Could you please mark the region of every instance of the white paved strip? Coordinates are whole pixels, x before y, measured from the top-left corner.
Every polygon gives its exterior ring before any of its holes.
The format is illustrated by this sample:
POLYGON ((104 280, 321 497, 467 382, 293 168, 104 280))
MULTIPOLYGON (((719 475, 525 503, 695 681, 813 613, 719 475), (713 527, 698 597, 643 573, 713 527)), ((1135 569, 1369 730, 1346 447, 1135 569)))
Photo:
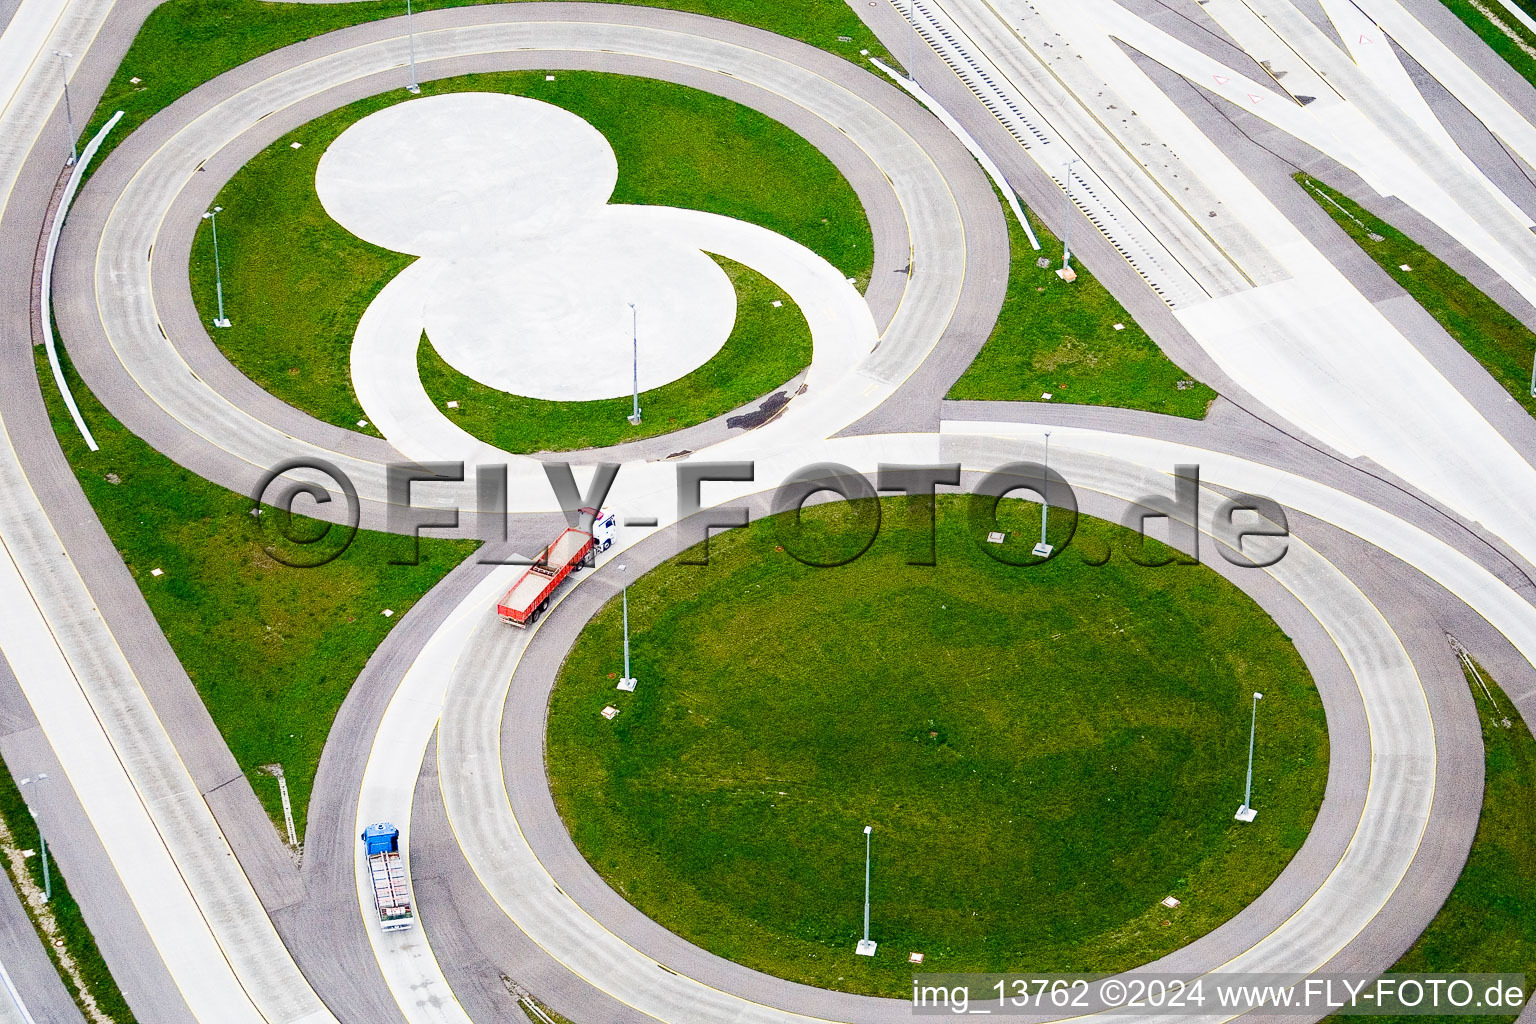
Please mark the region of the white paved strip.
MULTIPOLYGON (((19 133, 15 138, 5 137, 25 154, 36 137, 40 112, 44 115, 62 98, 63 78, 57 71, 51 87, 43 81, 47 64, 58 61, 50 55, 66 40, 87 42, 94 34, 94 25, 87 35, 80 33, 81 28, 99 20, 104 14, 105 4, 71 4, 66 0, 23 0, 0 36, 0 119, 13 124, 19 133), (25 127, 30 125, 33 129, 29 137, 25 127)), ((6 174, 0 181, 0 201, 9 196, 20 168, 6 160, 6 174)), ((61 166, 67 153, 67 141, 61 139, 61 166)))
MULTIPOLYGON (((1305 60, 1279 32, 1264 20, 1243 0, 1209 0, 1203 6, 1205 12, 1240 48, 1244 50, 1261 66, 1281 95, 1307 95, 1325 107, 1340 105, 1345 102, 1325 76, 1305 60)), ((1275 89, 1266 89, 1262 95, 1275 96, 1275 89)))
POLYGON ((64 401, 74 424, 91 451, 98 451, 99 447, 80 413, 75 399, 62 371, 52 322, 51 303, 52 273, 61 231, 69 208, 87 167, 107 135, 116 125, 124 113, 118 110, 92 139, 82 152, 71 173, 52 224, 46 246, 39 295, 41 314, 40 318, 46 352, 54 382, 64 401))
POLYGON ((1529 559, 1536 555, 1536 525, 1523 510, 1536 506, 1536 475, 1529 464, 1434 367, 1423 354, 1401 337, 1382 313, 1330 267, 1315 274, 1226 298, 1180 314, 1179 319, 1227 373, 1280 414, 1349 457, 1367 456, 1502 537, 1529 559))
MULTIPOLYGON (((1409 114, 1420 128, 1434 136, 1447 151, 1459 154, 1459 150, 1403 66, 1394 47, 1386 43, 1379 29, 1352 0, 1319 0, 1321 6, 1345 45, 1348 55, 1365 75, 1378 84, 1402 110, 1409 114)), ((1330 38, 1327 45, 1334 46, 1330 38)))
MULTIPOLYGON (((1096 135, 1100 140, 1083 154, 1094 167, 1113 167, 1112 175, 1130 182, 1139 178, 1132 209, 1156 229, 1177 258, 1195 274, 1214 298, 1284 278, 1286 266, 1263 241, 1262 224, 1250 224, 1246 211, 1232 206, 1219 177, 1212 179, 1202 152, 1188 147, 1186 138, 1166 135, 1167 120, 1158 123, 1145 116, 1147 103, 1171 104, 1098 25, 1089 6, 1082 16, 1028 0, 984 0, 994 26, 1006 25, 1035 58, 1064 107, 1080 109, 1077 131, 1096 135)), ((982 0, 945 0, 952 4, 973 4, 982 0)), ((1067 136, 1077 145, 1077 134, 1067 136)))
MULTIPOLYGON (((1282 46, 1289 59, 1328 76, 1329 92, 1312 105, 1298 104, 1138 18, 1111 0, 1083 0, 1084 11, 1109 34, 1185 77, 1188 81, 1282 130, 1352 169, 1383 196, 1397 196, 1457 238, 1521 291, 1536 291, 1530 218, 1504 194, 1460 151, 1398 63, 1387 36, 1347 0, 1322 0, 1340 32, 1350 41, 1347 55, 1285 0, 1232 0, 1211 10, 1213 16, 1227 15, 1221 25, 1247 42, 1256 60, 1282 46), (1262 30, 1268 42, 1252 26, 1254 8, 1263 13, 1262 30)), ((1306 274, 1318 257, 1311 243, 1296 245, 1295 234, 1268 211, 1244 209, 1243 215, 1295 274, 1306 274)), ((1159 132, 1188 157, 1200 175, 1220 177, 1229 161, 1209 141, 1195 138, 1181 120, 1159 113, 1159 132)), ((1144 94, 1136 109, 1144 117, 1170 106, 1167 98, 1144 94)), ((1101 49, 1098 59, 1128 75, 1123 55, 1101 49)))
POLYGON ((1358 0, 1362 9, 1454 96, 1488 127, 1490 131, 1515 152, 1531 167, 1536 167, 1536 131, 1529 114, 1518 109, 1495 90, 1397 0, 1358 0))
POLYGON ((1536 19, 1529 14, 1514 0, 1500 0, 1502 5, 1531 32, 1536 33, 1536 19))
MULTIPOLYGON (((1534 222, 1467 157, 1438 122, 1379 32, 1355 33, 1351 53, 1388 51, 1388 58, 1370 57, 1369 73, 1338 47, 1288 0, 1244 0, 1291 43, 1313 66, 1318 67, 1370 124, 1374 137, 1359 150, 1376 176, 1389 184, 1383 194, 1396 195, 1464 244, 1530 301, 1536 304, 1536 236, 1530 230, 1534 222)), ((1341 33, 1350 27, 1348 20, 1339 27, 1341 33)))

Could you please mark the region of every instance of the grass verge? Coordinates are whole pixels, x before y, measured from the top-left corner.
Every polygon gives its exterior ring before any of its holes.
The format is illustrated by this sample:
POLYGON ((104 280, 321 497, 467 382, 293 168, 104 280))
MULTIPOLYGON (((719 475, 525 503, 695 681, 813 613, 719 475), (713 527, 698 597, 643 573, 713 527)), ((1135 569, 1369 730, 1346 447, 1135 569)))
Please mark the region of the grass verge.
POLYGON ((1462 345, 1527 412, 1536 416, 1536 401, 1530 393, 1533 354, 1536 354, 1536 336, 1525 325, 1456 271, 1400 231, 1376 217, 1343 194, 1301 173, 1294 177, 1356 242, 1458 342, 1462 345))
MULTIPOLYGON (((113 419, 79 380, 65 360, 65 371, 81 410, 101 446, 94 454, 86 448, 53 386, 42 388, 56 434, 81 486, 242 769, 275 822, 283 820, 276 783, 260 766, 277 763, 285 770, 300 836, 317 763, 335 714, 368 657, 416 600, 477 546, 474 542, 423 538, 420 565, 390 565, 411 557, 411 539, 361 530, 346 551, 324 567, 292 569, 266 555, 258 525, 280 517, 252 518, 250 499, 212 484, 157 452, 113 419)), ((325 525, 296 518, 293 533, 318 532, 325 525)), ((48 381, 50 372, 40 346, 35 353, 40 378, 48 381)))
MULTIPOLYGON (((1536 36, 1496 0, 1441 0, 1448 8, 1527 80, 1536 86, 1536 36)), ((1528 14, 1536 15, 1536 5, 1516 0, 1528 14)))
MULTIPOLYGON (((357 322, 379 290, 414 259, 364 242, 330 219, 316 195, 313 176, 324 150, 342 131, 366 115, 410 98, 399 90, 354 103, 316 119, 279 139, 233 177, 216 200, 224 209, 218 224, 225 307, 234 325, 213 337, 236 367, 273 395, 329 423, 352 430, 366 417, 351 387, 350 353, 357 322)), ((806 245, 864 284, 873 261, 873 239, 857 196, 828 159, 784 125, 729 100, 671 83, 611 74, 562 72, 550 83, 541 71, 466 76, 423 84, 422 95, 475 91, 515 93, 561 105, 599 128, 615 148, 620 171, 613 203, 690 207, 757 223, 806 245)), ((607 431, 593 420, 567 422, 530 399, 505 398, 526 421, 475 424, 470 431, 492 430, 519 451, 577 449, 585 437, 631 438, 691 425, 759 397, 794 376, 810 359, 796 342, 793 360, 769 318, 741 319, 730 374, 709 366, 697 372, 709 386, 672 387, 666 411, 634 433, 607 431)), ((211 233, 204 222, 194 243, 191 266, 194 298, 208 321, 216 309, 211 233)), ((769 286, 751 273, 738 276, 745 309, 769 286)))
MULTIPOLYGON (((1536 978, 1536 814, 1536 741, 1505 693, 1480 667, 1465 670, 1479 711, 1485 754, 1485 786, 1482 812, 1468 861, 1444 906, 1416 942, 1390 970, 1401 973, 1525 973, 1528 995, 1536 978)), ((1466 1017, 1407 1015, 1374 1017, 1382 1024, 1454 1024, 1466 1017)), ((1483 1016, 1483 1020, 1512 1022, 1519 1014, 1483 1016)))
POLYGON ((456 409, 443 408, 446 415, 471 434, 508 452, 559 451, 603 447, 666 433, 718 416, 780 387, 809 365, 812 347, 809 325, 788 296, 768 279, 740 264, 715 256, 735 286, 738 306, 735 327, 722 349, 704 365, 684 377, 639 396, 644 418, 637 428, 626 421, 632 407, 631 397, 581 402, 546 401, 504 393, 457 372, 424 339, 418 354, 418 368, 425 391, 442 407, 449 400, 459 401, 456 409))
POLYGON ((1043 247, 1039 252, 1033 250, 1017 220, 1008 214, 1011 254, 1009 284, 1002 311, 986 344, 946 397, 955 400, 1041 401, 1043 393, 1060 403, 1135 409, 1201 419, 1217 394, 1173 364, 1101 283, 1078 262, 1078 279, 1069 285, 1056 276, 1062 244, 1033 216, 1027 213, 1043 247), (1056 260, 1043 268, 1036 263, 1041 258, 1056 260))
MULTIPOLYGON (((190 90, 262 54, 341 28, 404 14, 404 4, 394 1, 327 4, 267 2, 263 0, 167 0, 148 16, 82 133, 87 139, 119 108, 126 116, 102 149, 101 158, 138 125, 190 90)), ((806 42, 860 64, 864 62, 861 49, 894 63, 894 59, 842 0, 777 0, 773 4, 754 0, 646 0, 642 5, 707 15, 744 23, 806 42)), ((478 0, 419 0, 413 5, 416 12, 470 5, 478 0)), ((630 0, 596 0, 623 4, 630 0)))
POLYGON ((1207 933, 1259 896, 1305 840, 1327 780, 1327 736, 1319 697, 1290 640, 1241 590, 1197 564, 1148 568, 1104 556, 1127 535, 1119 526, 1083 518, 1071 547, 1048 564, 1013 568, 988 554, 1029 549, 1039 521, 1038 504, 1004 502, 1005 547, 984 546, 959 497, 938 501, 937 567, 905 564, 926 542, 895 498, 885 502, 879 538, 865 555, 840 568, 812 569, 781 549, 858 551, 847 504, 806 511, 825 533, 795 540, 770 519, 711 539, 707 567, 668 562, 629 585, 635 694, 615 692, 622 651, 619 606, 611 603, 586 627, 561 670, 550 702, 547 765, 557 805, 579 849, 615 890, 665 927, 717 954, 792 981, 860 993, 909 998, 912 972, 1112 971, 1143 963, 1207 933), (1254 824, 1232 820, 1243 795, 1251 691, 1262 691, 1254 824), (859 957, 865 824, 873 824, 873 958, 859 957))
POLYGON ((40 849, 40 832, 14 779, 6 768, 0 765, 0 859, 42 943, 72 998, 89 1024, 133 1024, 135 1019, 109 970, 56 861, 50 860, 52 900, 43 901, 45 891, 41 857, 28 854, 40 849))

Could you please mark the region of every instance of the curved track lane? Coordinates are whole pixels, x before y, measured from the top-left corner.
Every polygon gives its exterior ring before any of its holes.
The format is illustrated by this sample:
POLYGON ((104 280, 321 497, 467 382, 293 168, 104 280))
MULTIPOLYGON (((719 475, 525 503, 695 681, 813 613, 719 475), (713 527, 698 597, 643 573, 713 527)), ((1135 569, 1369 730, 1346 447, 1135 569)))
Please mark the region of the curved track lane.
MULTIPOLYGON (((405 59, 405 41, 395 23, 373 23, 269 55, 199 89, 154 119, 114 152, 84 189, 64 234, 56 273, 59 323, 85 380, 123 422, 189 468, 238 490, 249 490, 267 467, 296 456, 325 458, 349 475, 364 499, 365 525, 381 525, 386 490, 381 465, 401 458, 388 444, 323 425, 256 391, 214 352, 190 305, 185 258, 197 212, 246 157, 285 130, 353 97, 386 89, 405 59)), ((417 73, 429 77, 493 68, 560 65, 645 73, 710 87, 763 109, 818 143, 842 135, 846 143, 824 147, 877 215, 876 303, 893 312, 876 348, 854 370, 810 391, 757 433, 753 445, 784 445, 832 434, 888 398, 950 331, 969 332, 995 318, 1006 276, 1003 222, 986 180, 962 146, 898 91, 848 64, 799 43, 710 19, 627 8, 524 4, 456 9, 417 18, 417 73), (906 267, 898 294, 890 294, 891 268, 906 267)), ((537 461, 511 458, 514 493, 543 483, 537 461)))
MULTIPOLYGON (((461 608, 480 623, 463 638, 463 653, 451 671, 438 740, 438 771, 448 818, 474 872, 504 912, 543 949, 590 984, 651 1018, 682 1022, 702 1008, 713 1019, 778 1022, 820 1019, 882 1021, 908 1017, 906 1003, 841 996, 779 983, 768 998, 761 977, 675 941, 663 943, 665 955, 637 948, 575 902, 534 851, 529 836, 559 836, 563 829, 548 799, 522 800, 527 817, 516 814, 498 756, 506 744, 517 788, 527 789, 529 776, 541 779, 543 707, 564 647, 543 652, 530 682, 521 667, 523 652, 540 637, 502 628, 488 609, 461 608), (511 689, 516 695, 511 737, 502 737, 500 713, 511 689)), ((1216 969, 1302 974, 1328 963, 1384 908, 1419 855, 1436 788, 1436 739, 1429 706, 1414 665, 1386 620, 1344 573, 1299 541, 1288 557, 1264 574, 1316 617, 1349 668, 1326 695, 1332 710, 1347 706, 1354 686, 1365 711, 1352 730, 1333 717, 1330 736, 1338 757, 1369 773, 1353 826, 1315 833, 1303 862, 1312 866, 1311 877, 1285 876, 1286 898, 1260 911, 1264 926, 1256 928, 1241 915, 1214 941, 1203 941, 1198 956, 1174 954, 1180 970, 1216 969)), ((1118 458, 1081 454, 1068 439, 1059 457, 1066 477, 1121 504, 1166 488, 1164 474, 1118 458)), ((831 443, 815 454, 860 466, 875 452, 888 461, 936 462, 941 456, 938 438, 887 438, 831 443)), ((946 435, 942 456, 979 471, 1029 454, 1029 442, 946 435)), ((629 559, 648 566, 672 553, 649 541, 629 559)), ((605 576, 601 569, 567 592, 571 601, 605 576)), ((1336 774, 1330 781, 1331 800, 1352 783, 1336 774)), ((1258 586, 1256 595, 1272 607, 1277 596, 1258 586)), ((589 598, 580 602, 587 615, 600 603, 589 598)))

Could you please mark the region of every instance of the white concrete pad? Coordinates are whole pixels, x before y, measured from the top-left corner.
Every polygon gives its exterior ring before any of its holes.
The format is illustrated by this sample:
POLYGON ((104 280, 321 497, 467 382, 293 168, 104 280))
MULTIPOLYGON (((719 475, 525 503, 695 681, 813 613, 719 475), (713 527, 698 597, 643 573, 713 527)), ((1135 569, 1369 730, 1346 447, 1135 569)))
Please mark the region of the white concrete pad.
POLYGON ((605 216, 588 221, 545 244, 520 246, 495 256, 431 261, 438 266, 426 288, 422 323, 436 351, 459 372, 499 390, 549 400, 588 400, 630 395, 637 361, 639 390, 645 391, 679 379, 710 360, 727 341, 736 320, 736 294, 720 265, 699 249, 680 245, 663 230, 643 230, 605 216))
POLYGON ((316 186, 321 202, 333 219, 369 242, 401 252, 425 256, 461 256, 501 250, 521 241, 537 241, 607 202, 618 177, 617 161, 608 142, 596 128, 563 108, 529 98, 487 93, 459 93, 411 100, 369 115, 347 129, 328 148, 317 167, 316 186))
POLYGON ((735 323, 735 294, 728 277, 709 256, 671 233, 664 218, 642 226, 607 204, 618 174, 615 155, 603 135, 576 114, 540 101, 501 94, 464 93, 407 101, 371 115, 349 128, 328 148, 317 169, 316 186, 323 205, 338 222, 369 242, 423 257, 413 276, 419 287, 420 324, 441 356, 459 372, 499 390, 549 400, 590 400, 628 395, 636 383, 642 391, 678 380, 716 355, 735 323))
MULTIPOLYGON (((746 457, 781 432, 791 446, 801 439, 827 436, 846 422, 847 411, 892 392, 898 384, 873 381, 857 372, 880 338, 868 306, 855 287, 819 255, 783 236, 756 225, 710 213, 652 206, 613 206, 613 219, 637 235, 656 230, 687 241, 696 250, 707 249, 755 270, 777 283, 804 314, 811 331, 813 354, 807 377, 808 395, 798 401, 797 416, 758 428, 741 456, 746 457)), ((425 297, 433 288, 420 260, 382 288, 359 322, 351 353, 351 372, 358 399, 381 434, 411 459, 506 463, 508 455, 465 432, 427 396, 417 373, 416 354, 425 297)), ((542 473, 531 460, 510 460, 516 465, 526 461, 536 493, 545 493, 542 473)), ((644 360, 649 333, 644 320, 640 327, 644 360)), ((722 457, 734 450, 732 438, 717 447, 722 457)), ((440 335, 429 333, 435 345, 440 335)))

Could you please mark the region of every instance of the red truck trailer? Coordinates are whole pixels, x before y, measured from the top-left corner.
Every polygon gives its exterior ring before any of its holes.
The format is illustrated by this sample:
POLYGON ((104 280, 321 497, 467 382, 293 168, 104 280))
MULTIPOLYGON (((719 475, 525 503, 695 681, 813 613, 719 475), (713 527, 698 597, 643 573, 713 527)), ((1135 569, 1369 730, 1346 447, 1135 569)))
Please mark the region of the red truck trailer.
POLYGON ((567 576, 586 560, 593 549, 594 541, 592 533, 574 528, 566 528, 554 542, 539 555, 536 564, 527 567, 519 578, 498 602, 497 611, 502 620, 520 628, 525 628, 536 621, 545 609, 554 593, 567 576))
POLYGON ((503 621, 523 629, 536 622, 567 575, 584 565, 594 565, 597 554, 608 550, 617 538, 617 524, 614 512, 582 506, 578 522, 588 525, 588 529, 568 528, 528 567, 497 604, 497 611, 503 621))

